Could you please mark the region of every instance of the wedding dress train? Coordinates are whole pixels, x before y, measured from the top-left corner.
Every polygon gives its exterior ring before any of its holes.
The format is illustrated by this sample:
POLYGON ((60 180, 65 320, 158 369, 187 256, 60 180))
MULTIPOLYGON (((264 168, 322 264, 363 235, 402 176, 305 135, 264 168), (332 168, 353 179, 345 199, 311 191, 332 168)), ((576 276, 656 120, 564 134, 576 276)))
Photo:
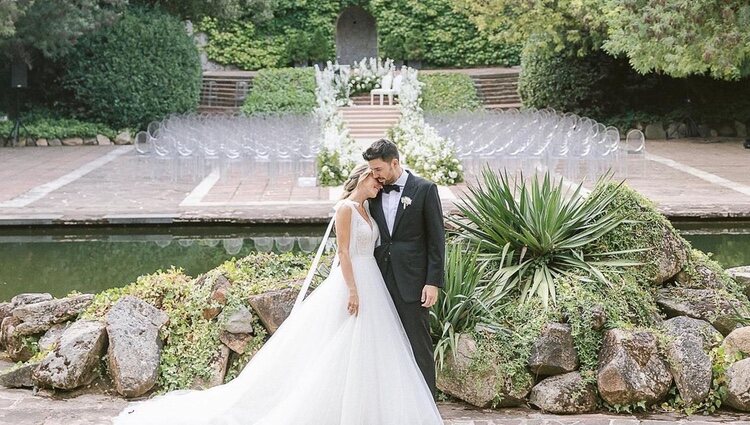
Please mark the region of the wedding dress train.
POLYGON ((194 390, 176 391, 128 406, 114 420, 115 425, 416 425, 439 425, 443 424, 429 389, 414 359, 410 345, 373 255, 378 235, 377 223, 368 215, 366 220, 352 205, 353 201, 342 201, 337 206, 352 208, 350 251, 360 302, 358 317, 347 313, 348 291, 340 267, 333 268, 329 276, 286 320, 247 365, 238 377, 226 384, 200 391, 194 390))

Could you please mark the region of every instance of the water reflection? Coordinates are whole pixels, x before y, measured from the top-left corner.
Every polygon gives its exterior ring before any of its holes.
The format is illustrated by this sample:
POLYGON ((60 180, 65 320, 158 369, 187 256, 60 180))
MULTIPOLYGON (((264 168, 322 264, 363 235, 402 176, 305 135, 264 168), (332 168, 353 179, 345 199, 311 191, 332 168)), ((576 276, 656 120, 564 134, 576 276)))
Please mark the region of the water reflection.
POLYGON ((0 230, 0 301, 4 301, 19 293, 28 292, 49 292, 56 296, 63 296, 73 290, 84 292, 98 292, 111 287, 122 286, 135 280, 138 276, 174 266, 183 268, 188 275, 195 276, 213 268, 234 257, 241 258, 254 251, 271 252, 315 251, 325 228, 317 226, 253 227, 241 227, 97 228, 75 229, 76 234, 69 229, 34 229, 0 230))

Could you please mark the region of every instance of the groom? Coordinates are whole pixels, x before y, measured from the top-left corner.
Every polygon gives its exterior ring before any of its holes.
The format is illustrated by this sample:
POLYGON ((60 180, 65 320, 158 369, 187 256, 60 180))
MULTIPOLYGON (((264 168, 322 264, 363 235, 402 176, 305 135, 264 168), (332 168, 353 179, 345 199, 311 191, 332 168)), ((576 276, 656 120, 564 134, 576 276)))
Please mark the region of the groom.
POLYGON ((443 287, 445 239, 442 209, 436 185, 403 169, 400 162, 398 149, 394 143, 383 138, 374 142, 362 155, 369 164, 373 176, 383 184, 383 188, 376 198, 370 202, 370 212, 380 228, 380 242, 374 252, 376 259, 411 345, 416 361, 431 391, 435 394, 435 369, 429 323, 429 309, 437 300, 439 288, 443 287))

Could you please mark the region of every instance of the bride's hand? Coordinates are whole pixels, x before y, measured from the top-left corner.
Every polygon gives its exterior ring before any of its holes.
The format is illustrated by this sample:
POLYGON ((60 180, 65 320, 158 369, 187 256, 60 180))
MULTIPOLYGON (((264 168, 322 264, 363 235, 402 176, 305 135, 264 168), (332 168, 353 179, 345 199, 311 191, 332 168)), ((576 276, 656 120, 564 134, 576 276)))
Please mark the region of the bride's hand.
POLYGON ((355 290, 350 290, 348 304, 347 309, 350 314, 357 316, 359 309, 359 301, 358 292, 355 290))

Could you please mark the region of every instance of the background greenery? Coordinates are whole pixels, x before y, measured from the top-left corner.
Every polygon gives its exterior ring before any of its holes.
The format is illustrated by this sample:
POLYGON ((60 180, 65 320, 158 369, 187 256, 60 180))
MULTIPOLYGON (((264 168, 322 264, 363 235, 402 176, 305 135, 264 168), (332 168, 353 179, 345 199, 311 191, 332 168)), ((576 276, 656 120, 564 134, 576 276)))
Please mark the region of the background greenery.
POLYGON ((198 105, 201 77, 201 67, 197 48, 179 20, 163 12, 137 8, 126 11, 114 25, 86 35, 80 39, 73 50, 66 58, 66 71, 62 84, 73 93, 75 102, 81 106, 81 113, 95 120, 119 127, 143 127, 150 121, 160 119, 168 113, 182 113, 194 110, 198 105))
POLYGON ((253 87, 242 108, 243 112, 247 114, 266 113, 310 113, 316 105, 315 90, 316 85, 314 69, 309 68, 285 68, 281 69, 262 69, 253 80, 253 87))
POLYGON ((281 67, 310 60, 316 63, 334 59, 335 51, 334 44, 336 20, 343 9, 351 5, 360 5, 374 15, 378 26, 380 50, 396 60, 421 60, 427 66, 458 67, 485 65, 513 65, 519 62, 520 44, 492 40, 478 31, 476 26, 463 14, 455 10, 450 0, 399 0, 395 1, 375 0, 371 1, 329 0, 314 2, 302 2, 291 0, 278 0, 273 7, 273 19, 255 22, 208 18, 201 21, 198 27, 209 35, 209 44, 206 50, 209 58, 223 64, 235 65, 243 69, 253 70, 265 67, 281 67))
POLYGON ((419 80, 424 83, 422 91, 422 101, 421 105, 425 112, 450 112, 460 110, 474 110, 480 108, 482 104, 479 99, 475 85, 469 76, 465 74, 431 73, 420 73, 419 80))

